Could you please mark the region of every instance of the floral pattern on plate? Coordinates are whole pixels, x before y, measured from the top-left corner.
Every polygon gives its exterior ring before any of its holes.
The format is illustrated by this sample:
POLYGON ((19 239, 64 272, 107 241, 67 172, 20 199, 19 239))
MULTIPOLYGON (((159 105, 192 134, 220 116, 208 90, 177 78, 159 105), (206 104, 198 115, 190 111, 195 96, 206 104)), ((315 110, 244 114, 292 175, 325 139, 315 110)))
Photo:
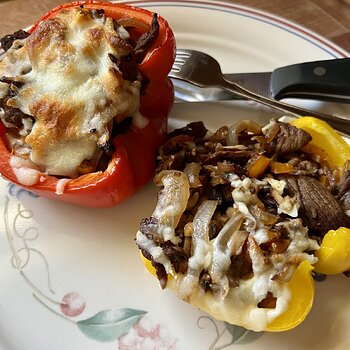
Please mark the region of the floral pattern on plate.
MULTIPOLYGON (((50 271, 49 260, 44 253, 35 247, 35 241, 39 236, 39 231, 32 219, 34 215, 33 211, 24 207, 20 200, 24 195, 36 199, 38 196, 12 184, 7 184, 8 193, 5 197, 4 212, 4 218, 7 241, 12 254, 12 266, 26 282, 34 298, 48 310, 60 317, 76 325, 83 334, 93 340, 100 342, 117 342, 119 350, 165 349, 170 350, 180 349, 177 344, 178 339, 172 335, 166 325, 157 323, 148 316, 146 310, 127 308, 129 307, 103 310, 90 317, 73 320, 78 316, 82 317, 87 304, 78 292, 70 292, 64 295, 60 301, 53 298, 56 294, 51 285, 52 277, 50 271), (32 282, 26 271, 30 264, 32 255, 38 255, 42 262, 43 273, 47 275, 47 290, 51 292, 50 296, 32 282), (14 211, 9 210, 11 201, 18 210, 14 211)), ((216 350, 228 348, 231 344, 245 344, 250 343, 260 338, 264 332, 257 332, 249 331, 243 328, 225 323, 223 330, 219 330, 218 322, 207 316, 200 316, 197 321, 197 326, 201 329, 206 330, 210 324, 215 333, 212 343, 208 345, 208 350, 216 350), (226 342, 221 343, 226 332, 229 338, 226 342)))

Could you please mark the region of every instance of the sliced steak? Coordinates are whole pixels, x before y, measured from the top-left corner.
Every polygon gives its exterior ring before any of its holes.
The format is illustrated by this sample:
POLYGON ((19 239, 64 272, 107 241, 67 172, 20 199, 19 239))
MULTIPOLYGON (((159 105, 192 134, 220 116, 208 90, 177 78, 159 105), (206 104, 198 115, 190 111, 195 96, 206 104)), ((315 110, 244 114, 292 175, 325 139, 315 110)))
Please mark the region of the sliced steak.
POLYGON ((311 141, 311 136, 307 132, 292 125, 284 123, 280 123, 280 127, 279 131, 276 135, 272 142, 266 144, 266 151, 271 154, 281 155, 285 155, 290 154, 304 147, 307 143, 311 141))
POLYGON ((340 205, 333 195, 320 182, 313 178, 308 176, 280 176, 286 181, 288 195, 295 196, 300 206, 299 213, 303 221, 304 225, 308 226, 309 230, 313 233, 323 236, 328 231, 332 229, 337 229, 342 226, 346 227, 350 227, 350 218, 345 214, 340 205))

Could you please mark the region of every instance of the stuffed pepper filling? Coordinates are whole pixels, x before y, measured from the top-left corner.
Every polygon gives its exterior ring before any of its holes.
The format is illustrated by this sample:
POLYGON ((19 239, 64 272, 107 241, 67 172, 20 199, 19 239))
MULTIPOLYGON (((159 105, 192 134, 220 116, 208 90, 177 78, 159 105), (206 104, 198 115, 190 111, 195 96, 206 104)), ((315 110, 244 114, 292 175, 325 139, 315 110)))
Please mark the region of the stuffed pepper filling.
POLYGON ((19 31, 0 40, 5 53, 3 59, 0 63, 0 118, 6 129, 7 144, 12 153, 11 165, 14 169, 29 168, 50 175, 61 177, 75 178, 83 174, 105 169, 108 156, 113 150, 112 137, 123 130, 133 116, 139 127, 148 123, 139 113, 141 88, 144 83, 137 67, 157 35, 159 29, 156 14, 146 33, 140 37, 130 35, 132 28, 122 26, 118 21, 106 17, 103 10, 89 10, 81 6, 60 11, 55 17, 42 22, 32 34, 19 31))
POLYGON ((259 331, 268 329, 268 325, 285 312, 292 297, 288 284, 299 265, 306 260, 313 265, 318 261, 314 254, 327 231, 341 227, 350 227, 349 206, 345 192, 350 193, 349 172, 345 171, 341 176, 331 171, 326 163, 318 157, 303 152, 302 148, 310 142, 311 136, 305 131, 289 124, 273 120, 263 127, 251 121, 242 121, 229 128, 225 126, 211 134, 200 121, 170 133, 167 143, 160 149, 155 183, 161 187, 156 207, 151 217, 142 220, 137 236, 137 244, 144 257, 152 263, 162 288, 169 287, 182 299, 207 312, 218 319, 259 331))

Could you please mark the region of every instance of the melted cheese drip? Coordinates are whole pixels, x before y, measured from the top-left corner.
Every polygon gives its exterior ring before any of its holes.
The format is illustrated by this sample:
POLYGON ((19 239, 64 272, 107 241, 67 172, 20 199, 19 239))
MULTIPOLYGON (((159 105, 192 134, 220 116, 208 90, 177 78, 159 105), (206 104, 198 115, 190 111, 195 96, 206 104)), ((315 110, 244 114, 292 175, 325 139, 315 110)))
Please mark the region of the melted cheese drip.
MULTIPOLYGON (((25 40, 19 41, 9 50, 0 65, 0 76, 7 76, 24 83, 15 96, 8 100, 8 105, 19 109, 23 112, 34 117, 35 123, 30 133, 26 136, 25 141, 30 150, 30 159, 39 166, 40 170, 49 174, 73 177, 78 175, 77 170, 82 161, 94 159, 98 153, 97 143, 108 131, 114 118, 121 120, 139 110, 140 88, 139 81, 131 82, 125 80, 109 57, 112 53, 117 59, 128 53, 119 31, 115 31, 112 19, 103 16, 94 18, 89 11, 79 8, 63 11, 54 18, 42 23, 35 32, 25 40), (17 49, 19 42, 24 47, 17 49)), ((0 99, 8 94, 9 84, 0 83, 0 99)))
POLYGON ((58 195, 62 195, 64 192, 66 187, 71 180, 66 178, 64 178, 57 181, 55 193, 58 195))
POLYGON ((16 156, 12 156, 10 159, 10 165, 19 183, 26 186, 31 186, 39 182, 43 174, 39 171, 35 165, 30 160, 26 160, 20 157, 16 156))

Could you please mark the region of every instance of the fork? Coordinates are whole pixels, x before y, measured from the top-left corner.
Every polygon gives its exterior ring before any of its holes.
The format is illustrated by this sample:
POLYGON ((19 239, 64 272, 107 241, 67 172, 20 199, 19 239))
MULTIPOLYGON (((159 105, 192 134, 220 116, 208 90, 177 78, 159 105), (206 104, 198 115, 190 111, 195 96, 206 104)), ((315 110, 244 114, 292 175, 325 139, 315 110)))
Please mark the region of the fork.
POLYGON ((171 70, 169 77, 174 79, 178 79, 199 87, 205 88, 212 87, 223 89, 231 92, 236 95, 270 107, 292 117, 298 118, 302 116, 312 116, 323 120, 339 131, 350 136, 350 119, 345 118, 338 116, 329 115, 318 112, 312 111, 259 95, 249 90, 234 82, 226 80, 222 73, 218 61, 211 56, 205 53, 199 51, 186 49, 177 49, 175 61, 171 70))

